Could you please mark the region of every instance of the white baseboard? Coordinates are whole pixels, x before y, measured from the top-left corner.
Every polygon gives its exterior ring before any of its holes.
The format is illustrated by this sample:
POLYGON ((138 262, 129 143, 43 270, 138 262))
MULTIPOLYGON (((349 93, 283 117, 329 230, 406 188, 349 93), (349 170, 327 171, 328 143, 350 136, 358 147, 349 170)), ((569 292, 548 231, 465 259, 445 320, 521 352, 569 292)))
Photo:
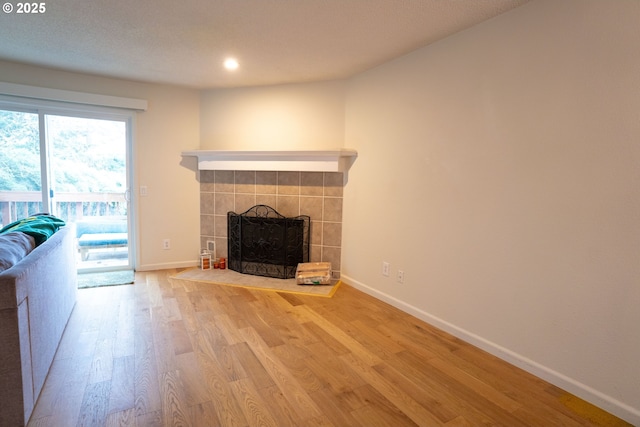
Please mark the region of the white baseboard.
POLYGON ((140 265, 136 267, 136 271, 146 271, 161 270, 179 268, 186 268, 198 266, 198 261, 194 260, 189 261, 175 262, 166 263, 148 264, 140 265))
POLYGON ((625 420, 633 425, 640 426, 640 408, 634 408, 590 387, 508 349, 470 332, 385 293, 370 287, 342 273, 341 281, 358 289, 442 330, 491 354, 581 398, 625 420))

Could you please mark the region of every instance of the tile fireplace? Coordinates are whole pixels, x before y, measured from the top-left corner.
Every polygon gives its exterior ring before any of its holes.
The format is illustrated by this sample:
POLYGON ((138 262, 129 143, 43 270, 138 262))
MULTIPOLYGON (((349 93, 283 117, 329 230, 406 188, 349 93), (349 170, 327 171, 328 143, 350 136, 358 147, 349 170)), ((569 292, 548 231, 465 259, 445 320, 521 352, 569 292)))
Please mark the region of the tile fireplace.
POLYGON ((218 171, 202 170, 200 177, 201 248, 206 248, 207 241, 215 240, 217 256, 228 257, 227 214, 231 212, 241 213, 256 205, 267 205, 272 207, 282 215, 289 217, 308 215, 311 221, 310 230, 310 262, 331 261, 334 278, 339 278, 342 240, 343 172, 310 172, 236 171, 218 171))
POLYGON ((352 150, 343 149, 332 151, 205 151, 182 152, 183 156, 198 156, 200 191, 200 232, 201 248, 207 248, 207 241, 215 241, 217 257, 228 257, 227 212, 241 213, 256 205, 266 205, 272 207, 285 217, 310 216, 310 262, 331 262, 334 280, 339 278, 341 266, 343 192, 349 170, 358 154, 352 150))

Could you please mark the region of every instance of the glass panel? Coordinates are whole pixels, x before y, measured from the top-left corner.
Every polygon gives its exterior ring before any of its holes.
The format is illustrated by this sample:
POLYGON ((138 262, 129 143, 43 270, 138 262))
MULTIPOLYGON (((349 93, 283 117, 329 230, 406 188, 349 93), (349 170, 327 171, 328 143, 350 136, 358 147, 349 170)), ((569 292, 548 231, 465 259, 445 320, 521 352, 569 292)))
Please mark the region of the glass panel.
POLYGON ((127 154, 126 122, 118 121, 47 115, 46 123, 51 183, 55 213, 66 221, 76 223, 78 242, 78 269, 83 271, 101 269, 112 269, 129 266, 128 204, 126 199, 127 181, 126 152, 127 154))
POLYGON ((12 111, 0 110, 0 227, 42 211, 41 172, 38 114, 12 111))

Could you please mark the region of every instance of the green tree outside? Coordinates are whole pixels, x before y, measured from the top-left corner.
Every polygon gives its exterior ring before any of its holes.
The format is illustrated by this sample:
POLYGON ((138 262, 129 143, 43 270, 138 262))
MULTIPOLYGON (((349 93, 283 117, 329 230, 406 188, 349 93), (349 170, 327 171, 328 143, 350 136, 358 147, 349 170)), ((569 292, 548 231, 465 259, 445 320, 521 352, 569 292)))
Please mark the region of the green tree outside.
MULTIPOLYGON (((126 191, 125 154, 125 122, 57 116, 47 116, 47 138, 49 145, 54 189, 59 192, 122 192, 126 191)), ((0 110, 0 191, 41 191, 38 114, 0 110)))

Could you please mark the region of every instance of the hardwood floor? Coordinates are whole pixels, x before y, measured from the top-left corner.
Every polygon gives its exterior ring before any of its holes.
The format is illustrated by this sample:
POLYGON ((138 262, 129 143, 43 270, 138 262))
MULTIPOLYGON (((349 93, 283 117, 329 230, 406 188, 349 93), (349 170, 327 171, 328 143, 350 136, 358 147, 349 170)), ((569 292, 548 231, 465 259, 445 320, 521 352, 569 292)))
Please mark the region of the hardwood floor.
POLYGON ((82 289, 29 426, 364 426, 591 426, 627 424, 563 391, 355 289, 344 284, 331 299, 188 282, 168 278, 174 270, 138 273, 134 286, 82 289))

